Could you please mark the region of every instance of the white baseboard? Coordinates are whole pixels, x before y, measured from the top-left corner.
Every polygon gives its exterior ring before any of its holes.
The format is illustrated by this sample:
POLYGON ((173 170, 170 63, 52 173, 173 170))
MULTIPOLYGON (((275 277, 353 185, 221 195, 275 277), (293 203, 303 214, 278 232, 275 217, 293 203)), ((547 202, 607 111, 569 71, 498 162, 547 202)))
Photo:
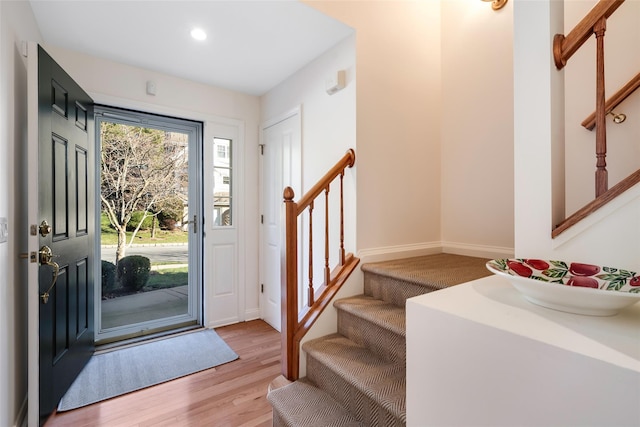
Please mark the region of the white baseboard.
POLYGON ((428 255, 442 252, 442 248, 440 242, 427 242, 427 243, 403 245, 365 249, 358 251, 357 256, 361 259, 361 263, 386 261, 390 260, 428 255))
POLYGON ((245 313, 245 321, 249 321, 259 319, 261 318, 260 308, 254 308, 256 309, 246 310, 245 313))
POLYGON ((494 259, 501 258, 510 258, 514 257, 514 248, 501 247, 451 242, 441 242, 442 252, 446 253, 494 259))
POLYGON ((260 319, 260 310, 257 308, 245 311, 245 315, 244 319, 240 319, 236 317, 232 317, 224 319, 220 319, 212 322, 207 322, 206 328, 216 328, 233 324, 238 323, 244 321, 249 321, 253 320, 260 319))
POLYGON ((361 263, 385 261, 441 253, 447 253, 487 258, 508 258, 514 256, 514 249, 512 248, 452 242, 429 242, 418 244, 373 248, 360 250, 357 255, 361 260, 361 263))
POLYGON ((212 329, 237 323, 241 322, 241 320, 237 317, 229 317, 231 318, 219 319, 215 321, 209 322, 204 326, 207 328, 212 329))

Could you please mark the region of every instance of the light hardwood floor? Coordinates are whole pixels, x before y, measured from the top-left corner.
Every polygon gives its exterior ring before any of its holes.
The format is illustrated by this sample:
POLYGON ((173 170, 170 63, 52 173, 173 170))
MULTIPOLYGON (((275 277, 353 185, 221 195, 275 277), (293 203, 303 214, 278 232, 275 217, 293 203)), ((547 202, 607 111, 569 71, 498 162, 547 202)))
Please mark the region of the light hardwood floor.
POLYGON ((257 320, 219 328, 215 330, 239 356, 238 360, 198 373, 82 408, 52 415, 46 423, 45 427, 71 426, 75 427, 92 426, 124 427, 171 426, 216 426, 272 426, 272 410, 266 399, 267 388, 270 382, 280 374, 280 334, 263 321, 257 320))

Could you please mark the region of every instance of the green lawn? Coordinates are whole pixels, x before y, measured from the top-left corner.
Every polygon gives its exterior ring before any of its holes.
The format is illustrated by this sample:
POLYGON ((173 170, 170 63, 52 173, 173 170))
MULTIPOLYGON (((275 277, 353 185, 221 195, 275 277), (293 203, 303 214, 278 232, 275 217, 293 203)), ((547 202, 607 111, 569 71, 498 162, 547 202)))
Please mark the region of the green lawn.
POLYGON ((119 286, 109 291, 103 293, 102 297, 105 299, 115 298, 136 293, 154 291, 152 290, 166 289, 175 287, 188 285, 188 267, 181 267, 177 268, 170 268, 150 271, 148 280, 145 286, 138 291, 131 291, 119 286))
POLYGON ((169 288, 186 285, 188 284, 188 267, 183 267, 181 268, 177 268, 157 270, 153 270, 150 272, 149 279, 143 290, 147 291, 159 289, 169 288))
MULTIPOLYGON (((188 267, 180 267, 176 268, 155 269, 150 271, 148 280, 146 284, 141 290, 141 292, 146 292, 154 290, 183 286, 188 284, 188 267)), ((134 242, 139 244, 148 243, 188 243, 188 233, 180 231, 172 231, 156 230, 156 238, 151 239, 150 234, 150 230, 140 230, 137 234, 134 242)), ((101 215, 101 245, 117 244, 117 233, 111 226, 105 214, 101 215)), ((118 288, 108 292, 107 297, 114 297, 126 295, 131 292, 124 291, 124 288, 118 288)), ((163 262, 152 262, 152 266, 176 264, 181 262, 169 261, 163 262)), ((132 233, 128 231, 127 236, 129 241, 132 233)))
MULTIPOLYGON (((134 240, 134 244, 165 243, 188 243, 188 232, 178 231, 168 231, 157 229, 155 238, 151 239, 151 230, 141 230, 136 234, 136 238, 134 240)), ((101 214, 101 245, 113 245, 117 244, 117 233, 115 229, 111 227, 108 219, 105 214, 101 214)), ((127 243, 130 241, 132 232, 127 232, 127 243)))

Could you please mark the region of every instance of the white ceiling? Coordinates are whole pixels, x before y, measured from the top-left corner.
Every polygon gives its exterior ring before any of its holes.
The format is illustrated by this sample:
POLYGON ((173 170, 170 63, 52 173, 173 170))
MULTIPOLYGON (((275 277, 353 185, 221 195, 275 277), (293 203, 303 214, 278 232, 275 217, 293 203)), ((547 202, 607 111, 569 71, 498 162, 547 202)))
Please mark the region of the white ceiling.
POLYGON ((178 1, 152 0, 133 1, 111 0, 85 0, 81 1, 31 0, 31 5, 45 43, 115 61, 253 95, 262 95, 325 51, 353 32, 351 28, 296 0, 264 0, 256 1, 222 0, 178 1), (191 39, 190 30, 196 26, 204 29, 209 35, 203 43, 191 39))

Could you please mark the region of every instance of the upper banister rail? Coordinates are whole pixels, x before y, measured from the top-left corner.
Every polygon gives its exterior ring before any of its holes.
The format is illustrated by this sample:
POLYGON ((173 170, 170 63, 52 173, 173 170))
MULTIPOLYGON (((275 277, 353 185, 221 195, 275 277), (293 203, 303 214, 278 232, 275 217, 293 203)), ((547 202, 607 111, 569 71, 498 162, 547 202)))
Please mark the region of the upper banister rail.
POLYGON ((313 201, 313 200, 319 196, 336 177, 340 175, 345 168, 352 167, 355 163, 355 152, 353 149, 349 149, 345 155, 307 192, 300 199, 297 203, 298 211, 299 216, 313 201))
MULTIPOLYGON (((640 87, 640 73, 639 73, 634 77, 610 98, 605 102, 605 111, 607 114, 613 110, 636 90, 640 87)), ((595 111, 580 124, 589 130, 593 130, 596 125, 596 113, 595 111)))
POLYGON ((566 64, 570 57, 587 41, 594 32, 594 28, 602 18, 606 19, 614 13, 625 0, 600 0, 594 7, 574 28, 567 36, 560 34, 556 34, 553 41, 553 53, 555 64, 558 69, 562 69, 566 64))

